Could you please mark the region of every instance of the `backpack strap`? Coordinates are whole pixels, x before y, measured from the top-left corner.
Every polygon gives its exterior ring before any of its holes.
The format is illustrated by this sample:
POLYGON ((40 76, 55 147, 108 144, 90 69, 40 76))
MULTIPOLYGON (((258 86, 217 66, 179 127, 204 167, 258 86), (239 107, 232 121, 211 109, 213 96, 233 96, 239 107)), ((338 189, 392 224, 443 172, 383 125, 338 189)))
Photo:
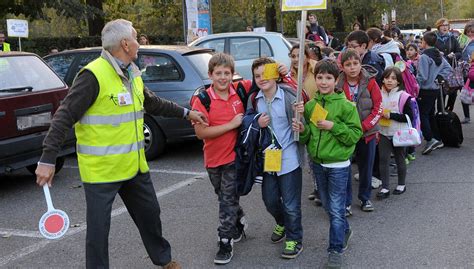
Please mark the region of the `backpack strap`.
POLYGON ((403 114, 403 110, 406 103, 409 98, 411 98, 411 95, 404 91, 403 90, 400 96, 399 103, 399 110, 400 114, 403 114))
POLYGON ((210 108, 211 99, 207 91, 208 90, 203 90, 205 91, 201 91, 197 96, 199 99, 201 103, 206 109, 207 112, 209 112, 210 108))

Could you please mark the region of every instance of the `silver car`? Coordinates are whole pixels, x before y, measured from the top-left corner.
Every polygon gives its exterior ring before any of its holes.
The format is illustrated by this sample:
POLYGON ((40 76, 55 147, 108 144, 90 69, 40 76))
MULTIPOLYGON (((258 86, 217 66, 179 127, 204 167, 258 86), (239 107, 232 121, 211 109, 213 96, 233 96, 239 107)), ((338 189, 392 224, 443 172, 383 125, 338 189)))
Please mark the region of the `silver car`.
POLYGON ((252 73, 251 66, 253 61, 258 58, 265 56, 273 58, 276 61, 284 64, 289 67, 290 65, 290 60, 288 56, 291 45, 290 43, 282 34, 273 32, 258 33, 254 32, 232 32, 228 33, 214 34, 202 37, 189 44, 191 46, 214 49, 217 52, 224 52, 233 56, 235 61, 236 72, 245 79, 252 79, 252 73))

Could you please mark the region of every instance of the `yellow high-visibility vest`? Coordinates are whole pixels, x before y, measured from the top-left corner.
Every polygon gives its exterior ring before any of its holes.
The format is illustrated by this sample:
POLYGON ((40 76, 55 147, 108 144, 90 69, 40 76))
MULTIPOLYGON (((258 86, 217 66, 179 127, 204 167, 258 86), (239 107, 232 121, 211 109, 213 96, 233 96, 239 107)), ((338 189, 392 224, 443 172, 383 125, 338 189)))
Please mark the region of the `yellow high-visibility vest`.
POLYGON ((77 140, 77 153, 80 173, 82 181, 88 183, 102 183, 124 181, 132 178, 139 172, 145 173, 149 171, 144 152, 144 135, 143 131, 144 115, 143 103, 144 99, 144 86, 141 77, 131 79, 132 90, 131 94, 133 104, 121 106, 118 96, 129 92, 114 68, 106 59, 100 57, 83 68, 92 72, 98 81, 99 85, 99 93, 96 100, 81 119, 75 126, 75 132, 77 140))
POLYGON ((11 51, 10 46, 10 44, 6 42, 4 42, 3 45, 3 50, 4 52, 8 52, 11 51))

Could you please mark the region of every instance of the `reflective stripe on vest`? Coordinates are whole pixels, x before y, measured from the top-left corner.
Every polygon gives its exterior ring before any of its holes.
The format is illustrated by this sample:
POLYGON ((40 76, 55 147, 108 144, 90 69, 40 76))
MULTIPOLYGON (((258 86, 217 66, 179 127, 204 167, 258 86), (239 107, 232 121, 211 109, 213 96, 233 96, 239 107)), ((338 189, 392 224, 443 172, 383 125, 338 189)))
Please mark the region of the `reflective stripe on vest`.
POLYGON ((143 140, 136 143, 126 145, 108 146, 101 147, 97 146, 95 146, 77 145, 77 153, 93 155, 99 156, 115 154, 120 154, 129 153, 135 151, 137 151, 144 148, 144 142, 143 140))
POLYGON ((143 111, 139 111, 136 113, 132 112, 124 114, 118 115, 107 115, 103 116, 93 115, 85 115, 80 121, 81 124, 87 124, 91 125, 100 124, 105 124, 118 125, 122 123, 129 122, 140 119, 143 119, 144 115, 143 111))
POLYGON ((80 173, 82 181, 88 183, 104 183, 121 181, 131 179, 139 172, 144 173, 149 171, 144 152, 144 136, 143 132, 144 114, 143 102, 144 98, 143 92, 144 86, 140 77, 135 77, 131 83, 121 78, 111 64, 105 59, 100 57, 83 68, 92 71, 99 84, 99 92, 96 99, 76 125, 75 129, 77 141, 77 153, 80 173), (126 94, 127 92, 131 94, 132 104, 119 106, 118 94, 126 94))
POLYGON ((10 44, 5 42, 3 44, 3 50, 4 52, 8 52, 11 51, 10 44))

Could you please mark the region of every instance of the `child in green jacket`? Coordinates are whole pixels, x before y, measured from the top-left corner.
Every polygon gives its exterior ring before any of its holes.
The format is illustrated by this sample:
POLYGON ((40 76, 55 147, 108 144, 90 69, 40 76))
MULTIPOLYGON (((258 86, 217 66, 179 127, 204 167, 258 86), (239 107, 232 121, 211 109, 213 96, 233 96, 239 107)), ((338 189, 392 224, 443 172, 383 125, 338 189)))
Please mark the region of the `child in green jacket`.
MULTIPOLYGON (((313 172, 318 179, 317 183, 323 206, 328 214, 330 219, 329 245, 328 249, 329 255, 328 268, 339 268, 342 264, 342 252, 347 248, 352 232, 345 215, 345 204, 347 184, 351 167, 350 159, 357 143, 362 135, 362 129, 357 109, 351 102, 347 100, 343 92, 335 89, 336 82, 339 72, 336 62, 329 60, 324 60, 317 63, 314 70, 316 82, 319 92, 304 107, 304 116, 306 124, 294 120, 293 129, 300 132, 300 143, 306 144, 312 163, 313 172), (324 118, 324 111, 328 112, 324 118)), ((301 103, 295 108, 301 112, 301 103)))

